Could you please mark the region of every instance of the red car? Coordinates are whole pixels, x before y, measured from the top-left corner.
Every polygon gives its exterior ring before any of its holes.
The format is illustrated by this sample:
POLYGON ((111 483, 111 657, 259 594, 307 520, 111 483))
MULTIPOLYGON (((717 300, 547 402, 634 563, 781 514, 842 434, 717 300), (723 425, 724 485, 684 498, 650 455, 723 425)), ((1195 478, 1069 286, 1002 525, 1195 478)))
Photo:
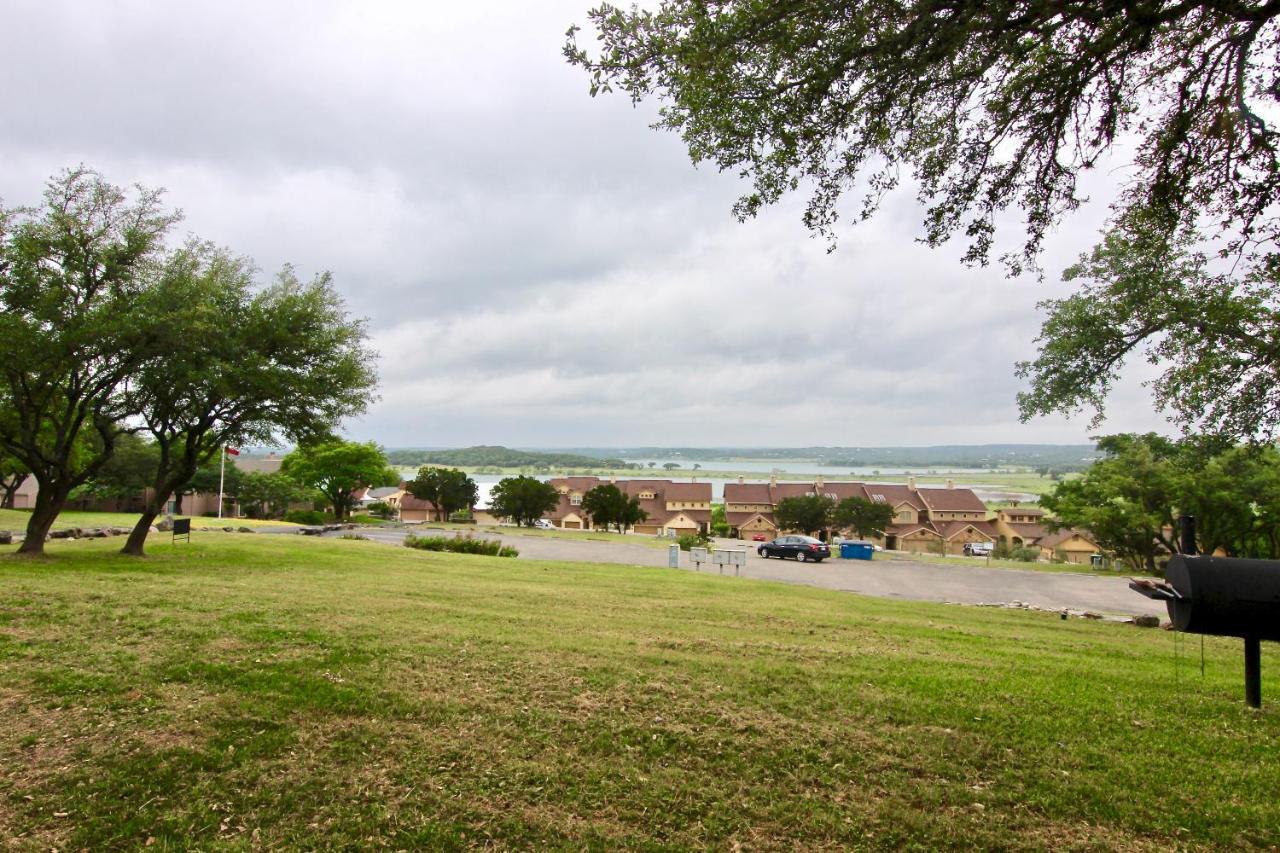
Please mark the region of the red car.
POLYGON ((762 533, 756 533, 752 538, 753 541, 760 542, 764 542, 769 540, 766 535, 762 533))

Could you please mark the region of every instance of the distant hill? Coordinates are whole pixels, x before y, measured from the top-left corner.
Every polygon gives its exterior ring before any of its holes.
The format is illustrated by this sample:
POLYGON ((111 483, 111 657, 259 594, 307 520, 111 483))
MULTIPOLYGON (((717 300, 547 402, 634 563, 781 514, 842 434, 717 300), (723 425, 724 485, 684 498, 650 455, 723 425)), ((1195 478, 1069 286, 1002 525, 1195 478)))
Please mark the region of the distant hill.
POLYGON ((474 467, 533 467, 544 466, 560 468, 588 468, 593 467, 624 468, 640 466, 622 460, 562 452, 523 451, 500 446, 474 446, 468 448, 440 450, 398 449, 388 451, 387 455, 390 462, 395 465, 422 465, 427 464, 474 467))

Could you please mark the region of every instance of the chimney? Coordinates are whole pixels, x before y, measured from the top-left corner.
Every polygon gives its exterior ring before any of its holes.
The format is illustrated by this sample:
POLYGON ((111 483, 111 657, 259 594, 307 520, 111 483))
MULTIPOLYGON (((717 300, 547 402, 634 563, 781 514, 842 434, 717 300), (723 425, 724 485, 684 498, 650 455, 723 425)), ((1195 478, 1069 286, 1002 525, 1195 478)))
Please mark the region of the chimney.
POLYGON ((742 486, 745 482, 744 476, 740 475, 737 479, 737 483, 742 486))
POLYGON ((916 489, 916 481, 914 476, 909 476, 907 480, 907 484, 908 488, 913 490, 916 489))
POLYGON ((955 489, 955 484, 953 479, 948 479, 944 482, 947 489, 955 489))
POLYGON ((815 481, 815 491, 820 492, 824 487, 824 476, 821 474, 817 474, 815 481))
POLYGON ((777 478, 776 474, 771 474, 769 482, 770 487, 773 488, 777 486, 777 478))

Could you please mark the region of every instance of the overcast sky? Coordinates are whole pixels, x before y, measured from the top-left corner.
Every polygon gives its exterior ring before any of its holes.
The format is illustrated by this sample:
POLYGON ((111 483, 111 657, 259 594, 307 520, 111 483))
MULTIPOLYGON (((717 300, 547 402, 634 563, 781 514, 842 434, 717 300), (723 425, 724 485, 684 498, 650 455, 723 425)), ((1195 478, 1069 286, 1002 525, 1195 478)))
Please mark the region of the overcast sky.
MULTIPOLYGON (((169 203, 187 214, 176 237, 192 233, 252 256, 267 273, 290 261, 305 275, 330 269, 353 312, 370 318, 371 346, 380 352, 381 400, 346 432, 390 446, 496 444, 525 446, 724 445, 885 445, 1085 441, 1087 418, 1017 421, 1013 363, 1034 356, 1039 300, 1066 293, 1056 274, 1094 241, 1111 187, 1105 169, 1090 189, 1097 202, 1066 221, 1048 243, 1046 281, 1004 279, 1001 269, 968 270, 958 262, 962 246, 931 250, 918 244, 921 214, 909 192, 893 197, 876 220, 843 230, 836 253, 804 231, 799 197, 744 226, 729 214, 740 179, 693 167, 677 138, 648 129, 655 113, 620 96, 589 98, 585 74, 565 64, 560 51, 568 24, 584 22, 589 1, 461 3, 6 2, 0 15, 0 83, 6 102, 0 126, 0 196, 6 205, 34 203, 48 175, 83 161, 115 182, 165 186, 169 203)), ((1114 399, 1106 432, 1164 428, 1141 386, 1141 364, 1114 399)))

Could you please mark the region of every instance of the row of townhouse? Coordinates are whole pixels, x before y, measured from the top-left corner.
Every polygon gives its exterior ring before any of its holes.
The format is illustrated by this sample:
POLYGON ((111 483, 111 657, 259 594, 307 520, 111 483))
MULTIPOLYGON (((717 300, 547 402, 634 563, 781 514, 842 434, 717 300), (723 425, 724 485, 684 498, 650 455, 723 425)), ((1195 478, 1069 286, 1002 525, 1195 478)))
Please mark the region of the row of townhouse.
POLYGON ((608 483, 615 485, 628 497, 637 497, 647 517, 633 528, 636 533, 662 535, 708 534, 711 522, 712 485, 708 482, 677 482, 669 480, 643 479, 604 480, 588 476, 563 477, 549 480, 559 494, 559 501, 555 509, 543 516, 558 528, 591 530, 592 518, 581 509, 582 498, 593 488, 608 483))
POLYGON ((1061 558, 1074 563, 1087 564, 1100 549, 1085 532, 1068 529, 1051 534, 1043 524, 1043 510, 1023 507, 1000 508, 993 516, 973 490, 957 487, 949 479, 944 487, 918 488, 913 477, 905 485, 852 482, 826 482, 820 474, 813 482, 778 482, 775 476, 767 483, 730 483, 725 486, 726 521, 735 537, 751 538, 760 533, 770 538, 780 533, 773 511, 784 498, 821 494, 838 501, 853 497, 892 506, 895 520, 875 542, 886 549, 922 553, 961 554, 969 543, 1002 543, 1014 547, 1040 548, 1045 558, 1061 558))

